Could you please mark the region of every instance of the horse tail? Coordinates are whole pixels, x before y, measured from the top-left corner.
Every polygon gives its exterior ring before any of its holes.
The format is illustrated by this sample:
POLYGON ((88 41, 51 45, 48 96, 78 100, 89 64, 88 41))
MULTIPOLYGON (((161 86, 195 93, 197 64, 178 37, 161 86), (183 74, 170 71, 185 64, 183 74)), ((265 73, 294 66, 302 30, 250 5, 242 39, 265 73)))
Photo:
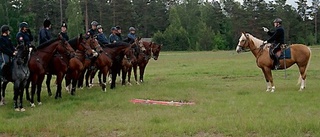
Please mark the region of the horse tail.
POLYGON ((301 75, 302 74, 300 74, 297 85, 301 84, 302 80, 302 75, 305 75, 306 75, 308 68, 309 67, 312 55, 312 53, 310 47, 307 47, 309 51, 310 55, 308 61, 308 63, 303 74, 301 75))

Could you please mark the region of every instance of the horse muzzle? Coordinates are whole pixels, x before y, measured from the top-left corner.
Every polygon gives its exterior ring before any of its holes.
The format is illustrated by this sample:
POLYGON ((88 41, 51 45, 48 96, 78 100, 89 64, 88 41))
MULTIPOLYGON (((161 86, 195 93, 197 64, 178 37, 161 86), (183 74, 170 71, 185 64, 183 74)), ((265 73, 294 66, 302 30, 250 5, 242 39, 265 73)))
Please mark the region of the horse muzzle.
POLYGON ((239 53, 243 51, 243 49, 239 44, 236 48, 236 52, 239 53))

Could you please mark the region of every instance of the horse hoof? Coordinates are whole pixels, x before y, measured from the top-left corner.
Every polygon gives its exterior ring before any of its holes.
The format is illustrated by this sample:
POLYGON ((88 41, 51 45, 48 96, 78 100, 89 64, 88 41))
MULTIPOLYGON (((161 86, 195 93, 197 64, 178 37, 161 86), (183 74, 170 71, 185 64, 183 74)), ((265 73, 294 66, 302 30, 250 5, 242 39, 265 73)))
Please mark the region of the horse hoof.
POLYGON ((42 105, 42 102, 38 102, 38 105, 42 105))
POLYGON ((15 108, 15 111, 18 112, 21 110, 19 108, 15 108))
POLYGON ((6 104, 4 102, 0 102, 0 106, 2 106, 6 104))
POLYGON ((33 103, 30 104, 32 109, 33 108, 35 107, 35 104, 33 103))
POLYGON ((138 85, 140 85, 140 83, 138 82, 135 83, 138 85))
POLYGON ((133 85, 129 82, 127 82, 127 85, 131 86, 133 85))
POLYGON ((23 108, 20 108, 21 113, 22 112, 23 112, 27 111, 23 108))

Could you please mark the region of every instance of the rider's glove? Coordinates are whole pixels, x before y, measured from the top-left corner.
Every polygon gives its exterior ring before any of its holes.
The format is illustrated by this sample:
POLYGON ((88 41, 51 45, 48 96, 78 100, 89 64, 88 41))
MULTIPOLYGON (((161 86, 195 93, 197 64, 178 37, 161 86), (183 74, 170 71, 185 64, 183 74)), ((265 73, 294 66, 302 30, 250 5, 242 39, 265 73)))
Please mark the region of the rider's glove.
POLYGON ((265 27, 262 27, 265 32, 269 32, 269 29, 265 27))

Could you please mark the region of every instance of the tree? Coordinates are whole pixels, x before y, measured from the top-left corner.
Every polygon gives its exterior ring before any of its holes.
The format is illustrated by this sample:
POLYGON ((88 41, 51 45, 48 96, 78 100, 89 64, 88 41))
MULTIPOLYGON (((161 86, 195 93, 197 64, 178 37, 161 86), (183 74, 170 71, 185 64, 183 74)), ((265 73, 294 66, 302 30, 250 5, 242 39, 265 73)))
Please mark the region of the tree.
POLYGON ((69 0, 68 2, 68 6, 66 10, 68 22, 68 31, 69 37, 74 37, 79 35, 77 34, 83 33, 83 25, 84 27, 83 20, 83 16, 80 4, 81 3, 77 0, 69 0))

